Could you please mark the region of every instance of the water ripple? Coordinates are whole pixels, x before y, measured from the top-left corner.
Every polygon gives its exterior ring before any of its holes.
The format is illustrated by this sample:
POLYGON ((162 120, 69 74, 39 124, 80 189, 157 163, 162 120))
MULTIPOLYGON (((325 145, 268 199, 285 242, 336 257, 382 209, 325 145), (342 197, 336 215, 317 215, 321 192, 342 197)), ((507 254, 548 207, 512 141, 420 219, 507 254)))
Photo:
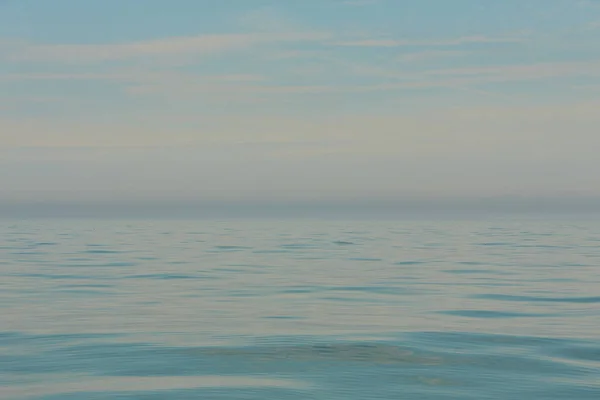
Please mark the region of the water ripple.
POLYGON ((208 399, 225 400, 352 400, 373 399, 472 400, 491 399, 600 399, 600 318, 596 262, 600 257, 600 225, 592 221, 489 220, 469 221, 199 221, 111 221, 89 220, 21 221, 0 226, 0 398, 8 400, 208 399))
POLYGON ((503 301, 522 302, 547 302, 570 303, 590 304, 591 303, 600 303, 600 297, 543 297, 533 296, 515 295, 493 294, 482 294, 471 296, 474 298, 486 299, 503 301))

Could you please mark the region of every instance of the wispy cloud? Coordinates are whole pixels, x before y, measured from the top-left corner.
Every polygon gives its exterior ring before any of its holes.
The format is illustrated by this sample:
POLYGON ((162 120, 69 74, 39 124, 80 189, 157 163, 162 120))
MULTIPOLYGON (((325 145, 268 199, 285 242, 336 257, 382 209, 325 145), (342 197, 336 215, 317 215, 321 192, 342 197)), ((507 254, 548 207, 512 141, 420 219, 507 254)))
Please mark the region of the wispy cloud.
POLYGON ((600 20, 596 20, 598 21, 594 21, 586 25, 586 30, 600 30, 600 20))
POLYGON ((11 43, 2 47, 0 58, 10 61, 31 61, 80 63, 121 60, 142 57, 148 57, 182 55, 203 55, 244 49, 261 44, 283 42, 318 41, 328 39, 329 35, 325 33, 315 32, 301 32, 297 33, 279 33, 275 34, 263 33, 206 35, 183 37, 176 37, 136 42, 112 44, 59 44, 11 43))
POLYGON ((477 36, 465 36, 461 37, 448 39, 428 40, 393 39, 369 39, 352 41, 338 42, 333 43, 332 45, 354 47, 391 47, 414 46, 457 46, 466 44, 487 43, 518 43, 523 41, 523 39, 518 37, 499 37, 477 36))
POLYGON ((541 63, 525 65, 512 65, 462 68, 453 69, 433 70, 425 72, 425 74, 432 75, 437 75, 471 77, 479 77, 484 80, 488 80, 491 78, 497 78, 503 80, 511 80, 534 79, 567 76, 600 76, 600 60, 585 62, 567 62, 541 63))
POLYGON ((395 91, 434 88, 445 88, 466 90, 488 95, 493 93, 472 89, 471 87, 484 84, 505 82, 534 80, 552 78, 564 78, 578 76, 593 76, 600 77, 600 61, 593 62, 551 63, 533 64, 432 70, 415 73, 387 73, 385 82, 372 84, 356 85, 347 84, 329 85, 279 85, 268 82, 239 81, 235 82, 181 79, 167 79, 142 82, 127 89, 130 95, 166 95, 182 98, 212 94, 216 98, 225 97, 237 102, 242 101, 259 102, 257 95, 306 95, 379 92, 384 91, 395 91), (395 81, 389 80, 396 77, 395 81))
POLYGON ((426 61, 443 58, 450 57, 455 57, 464 55, 469 54, 465 51, 453 50, 427 50, 405 54, 399 56, 399 61, 413 62, 417 62, 426 61))
MULTIPOLYGON (((432 69, 416 72, 406 72, 376 68, 362 68, 353 71, 359 74, 382 78, 380 83, 358 85, 354 84, 295 84, 281 85, 269 80, 265 76, 250 74, 207 75, 177 72, 148 72, 133 70, 117 71, 109 73, 96 73, 14 74, 0 75, 0 80, 102 80, 122 83, 124 92, 133 96, 165 96, 182 99, 198 96, 208 96, 217 101, 227 100, 233 102, 259 102, 264 100, 256 95, 308 95, 344 93, 361 93, 383 91, 394 91, 408 89, 422 89, 439 87, 466 89, 471 86, 492 83, 586 76, 591 77, 600 77, 600 60, 586 62, 543 63, 523 65, 505 65, 443 69, 432 69)), ((436 54, 418 54, 414 57, 439 56, 436 54)))
POLYGON ((216 83, 229 83, 252 82, 262 81, 266 78, 260 75, 246 74, 203 75, 199 75, 187 74, 179 72, 157 72, 133 70, 123 70, 125 71, 89 73, 18 73, 0 75, 0 81, 54 80, 96 80, 111 81, 134 82, 143 82, 164 80, 179 81, 199 81, 199 80, 216 83))

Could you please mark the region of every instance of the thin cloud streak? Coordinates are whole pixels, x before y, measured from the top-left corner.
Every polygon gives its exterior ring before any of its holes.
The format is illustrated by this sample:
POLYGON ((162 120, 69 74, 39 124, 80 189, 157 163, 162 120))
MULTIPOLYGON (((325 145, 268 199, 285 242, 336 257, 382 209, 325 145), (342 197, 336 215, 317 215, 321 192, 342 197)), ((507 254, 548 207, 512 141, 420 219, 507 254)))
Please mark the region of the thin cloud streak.
POLYGON ((442 58, 456 57, 463 56, 468 54, 468 52, 457 50, 423 50, 425 51, 420 51, 401 55, 398 59, 405 62, 420 62, 429 61, 442 58))
POLYGON ((127 92, 135 95, 168 92, 173 94, 208 93, 232 94, 236 93, 255 94, 314 94, 337 93, 363 93, 367 92, 442 87, 459 87, 492 83, 574 77, 579 76, 600 76, 600 60, 588 62, 540 63, 539 64, 498 66, 432 70, 415 73, 388 73, 387 78, 395 77, 401 81, 366 85, 249 85, 242 81, 238 83, 225 85, 212 82, 208 83, 182 79, 177 81, 167 80, 160 82, 151 82, 128 88, 127 92))
POLYGON ((123 60, 141 57, 161 57, 177 55, 205 55, 244 49, 263 44, 282 42, 322 41, 327 39, 331 36, 327 33, 311 32, 298 33, 279 33, 275 34, 263 33, 237 34, 205 35, 186 37, 177 37, 128 43, 110 44, 39 44, 31 43, 13 44, 6 46, 0 55, 0 59, 15 62, 29 61, 71 63, 85 63, 123 60))
POLYGON ((55 80, 89 80, 135 82, 136 81, 152 81, 163 80, 168 78, 181 81, 190 80, 204 80, 212 82, 255 82, 265 80, 264 76, 248 74, 205 75, 197 75, 180 73, 139 71, 123 71, 125 72, 73 73, 30 73, 8 74, 0 75, 0 81, 55 80))
MULTIPOLYGON (((600 59, 584 62, 562 62, 515 65, 500 65, 480 67, 470 67, 447 69, 430 69, 416 73, 396 71, 392 69, 360 69, 360 75, 370 75, 387 79, 396 78, 404 82, 367 85, 341 85, 337 86, 319 85, 247 85, 247 83, 267 81, 267 77, 253 74, 242 74, 207 75, 188 73, 157 71, 129 70, 109 72, 87 73, 18 73, 0 75, 0 81, 53 80, 100 80, 128 82, 146 84, 158 84, 175 87, 179 84, 191 90, 199 89, 204 90, 211 87, 220 88, 219 84, 231 84, 222 88, 226 90, 253 91, 264 93, 286 93, 366 91, 410 87, 420 87, 441 86, 461 80, 480 83, 576 76, 600 76, 600 59)), ((455 52, 424 52, 413 55, 417 57, 438 57, 460 55, 455 52)))
POLYGON ((331 43, 336 46, 355 47, 392 47, 415 46, 458 46, 467 44, 500 43, 520 43, 524 41, 524 39, 519 37, 498 37, 476 36, 466 36, 452 39, 426 40, 415 40, 405 39, 401 40, 393 39, 370 39, 342 42, 337 42, 331 43))

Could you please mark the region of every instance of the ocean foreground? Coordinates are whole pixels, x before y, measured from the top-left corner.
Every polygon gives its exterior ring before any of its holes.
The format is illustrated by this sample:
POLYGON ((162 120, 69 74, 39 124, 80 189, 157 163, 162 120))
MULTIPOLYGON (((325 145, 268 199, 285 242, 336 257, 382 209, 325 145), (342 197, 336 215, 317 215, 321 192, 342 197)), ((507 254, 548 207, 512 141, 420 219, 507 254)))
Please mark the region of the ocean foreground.
POLYGON ((580 218, 527 218, 521 217, 369 220, 263 219, 150 219, 38 218, 1 220, 0 295, 0 395, 7 400, 152 399, 457 399, 596 399, 600 397, 600 305, 598 265, 600 261, 600 221, 580 218))

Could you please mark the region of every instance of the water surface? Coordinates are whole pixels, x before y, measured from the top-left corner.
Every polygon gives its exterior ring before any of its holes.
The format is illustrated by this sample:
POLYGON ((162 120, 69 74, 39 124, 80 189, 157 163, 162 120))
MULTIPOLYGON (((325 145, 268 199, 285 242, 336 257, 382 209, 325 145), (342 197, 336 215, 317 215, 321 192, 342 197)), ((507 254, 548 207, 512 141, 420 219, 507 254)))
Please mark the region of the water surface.
POLYGON ((132 399, 321 399, 325 400, 394 399, 600 399, 600 223, 592 221, 495 219, 474 221, 398 221, 228 220, 41 220, 0 220, 0 394, 3 399, 67 400, 132 399))

